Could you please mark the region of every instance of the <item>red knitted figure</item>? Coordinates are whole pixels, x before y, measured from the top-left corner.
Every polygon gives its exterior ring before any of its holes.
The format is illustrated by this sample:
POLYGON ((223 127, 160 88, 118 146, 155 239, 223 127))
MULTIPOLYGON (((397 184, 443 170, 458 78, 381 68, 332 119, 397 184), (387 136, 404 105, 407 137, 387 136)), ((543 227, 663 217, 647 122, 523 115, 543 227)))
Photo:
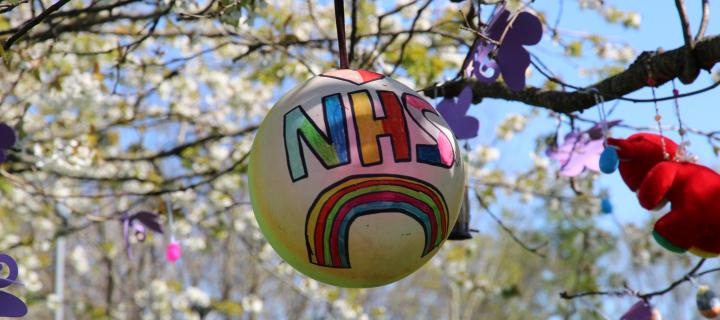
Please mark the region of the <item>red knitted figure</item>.
POLYGON ((688 162, 674 161, 679 146, 670 139, 654 134, 638 133, 626 139, 608 139, 608 144, 618 147, 619 168, 622 178, 631 190, 636 192, 641 206, 649 210, 660 209, 668 200, 671 204, 671 211, 659 219, 654 226, 653 236, 660 245, 671 251, 681 253, 688 251, 702 257, 713 257, 720 254, 720 175, 707 167, 688 162), (669 157, 667 161, 663 156, 662 140, 665 140, 665 149, 669 157))

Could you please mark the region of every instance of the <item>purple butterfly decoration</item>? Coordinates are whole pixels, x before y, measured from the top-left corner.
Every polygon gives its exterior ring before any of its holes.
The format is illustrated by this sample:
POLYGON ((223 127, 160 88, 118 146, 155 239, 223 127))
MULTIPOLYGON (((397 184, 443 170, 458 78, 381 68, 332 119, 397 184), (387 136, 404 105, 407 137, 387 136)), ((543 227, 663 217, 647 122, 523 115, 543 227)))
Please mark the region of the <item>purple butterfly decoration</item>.
POLYGON ((128 215, 128 213, 124 212, 121 220, 123 224, 123 234, 128 256, 130 259, 132 256, 131 248, 129 239, 130 233, 130 229, 134 230, 134 235, 138 241, 143 242, 146 238, 146 228, 161 234, 163 233, 162 227, 157 220, 158 220, 158 215, 154 213, 146 211, 140 211, 132 215, 128 215))
MULTIPOLYGON (((26 315, 28 311, 26 304, 15 296, 0 290, 0 317, 22 317, 26 315)), ((8 255, 0 253, 0 273, 2 272, 4 264, 8 267, 9 272, 6 278, 0 278, 0 288, 4 288, 18 282, 16 281, 18 274, 18 267, 16 261, 8 255)))
POLYGON ((646 302, 641 300, 634 304, 619 320, 659 320, 657 313, 650 304, 646 302))
POLYGON ((7 161, 8 150, 14 146, 17 141, 17 137, 16 133, 14 129, 8 125, 4 123, 0 123, 0 163, 7 161))
MULTIPOLYGON (((600 172, 599 163, 600 156, 604 149, 604 143, 602 131, 602 123, 600 123, 583 132, 575 130, 566 135, 562 144, 558 146, 553 144, 546 150, 546 154, 552 159, 559 161, 561 165, 560 175, 574 177, 580 174, 586 169, 597 172, 600 172)), ((610 128, 621 122, 618 120, 607 122, 607 127, 610 128)))
POLYGON ((501 73, 507 86, 514 91, 521 91, 525 86, 525 72, 530 64, 530 56, 524 46, 535 45, 542 39, 543 30, 541 20, 531 13, 524 11, 519 13, 508 29, 511 12, 503 8, 497 15, 492 18, 487 33, 490 39, 500 42, 494 62, 488 57, 494 46, 483 41, 476 41, 474 48, 473 73, 479 80, 486 82, 493 82, 501 73), (490 75, 485 74, 492 68, 494 72, 490 75), (503 39, 502 37, 507 27, 507 31, 503 39))
POLYGON ((454 98, 445 98, 437 105, 437 110, 448 123, 450 127, 457 139, 469 139, 477 136, 479 125, 479 120, 466 114, 472 102, 473 94, 471 86, 466 86, 461 92, 456 102, 454 98))

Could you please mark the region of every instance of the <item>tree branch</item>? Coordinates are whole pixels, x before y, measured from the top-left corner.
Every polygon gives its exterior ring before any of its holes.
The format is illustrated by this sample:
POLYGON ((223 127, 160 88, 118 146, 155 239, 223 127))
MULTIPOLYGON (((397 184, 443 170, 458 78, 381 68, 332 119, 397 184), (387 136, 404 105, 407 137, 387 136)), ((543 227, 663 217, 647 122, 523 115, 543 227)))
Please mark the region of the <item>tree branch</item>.
POLYGON ((355 48, 358 40, 357 33, 357 28, 358 24, 357 21, 358 5, 358 0, 352 0, 351 17, 351 27, 349 55, 349 63, 352 68, 352 63, 354 59, 355 53, 355 48))
POLYGON ((407 39, 403 42, 401 46, 399 55, 397 60, 392 70, 389 75, 393 75, 401 64, 404 59, 405 51, 407 46, 411 40, 414 35, 415 30, 415 26, 417 22, 427 7, 431 4, 432 0, 428 0, 422 7, 420 7, 410 26, 410 32, 407 37, 407 39))
MULTIPOLYGON (((479 101, 486 97, 517 101, 567 114, 588 109, 596 104, 594 94, 585 90, 567 91, 548 90, 535 87, 528 87, 521 91, 512 91, 500 82, 496 82, 488 84, 469 79, 460 79, 445 83, 441 85, 436 84, 422 90, 425 95, 431 98, 439 96, 456 97, 467 84, 472 85, 475 101, 479 101)), ((681 76, 685 64, 683 57, 685 53, 685 46, 664 52, 644 52, 624 71, 587 87, 596 88, 605 101, 609 101, 621 98, 630 93, 647 86, 647 65, 649 65, 658 86, 681 76)), ((697 42, 691 52, 693 60, 697 61, 696 72, 700 69, 709 70, 720 61, 720 34, 710 37, 704 38, 697 42)), ((636 102, 645 102, 645 100, 636 100, 636 102)))
POLYGON ((680 19, 684 42, 686 47, 693 47, 693 40, 691 32, 690 25, 687 13, 685 6, 684 0, 675 0, 676 8, 677 6, 678 14, 680 19))
POLYGON ((663 289, 642 294, 628 288, 616 290, 600 291, 591 291, 572 294, 565 292, 560 292, 560 297, 567 300, 589 296, 605 295, 618 296, 632 295, 644 300, 647 300, 654 296, 663 295, 671 291, 681 284, 694 278, 707 274, 720 271, 720 268, 714 268, 698 273, 698 271, 702 266, 706 260, 705 258, 699 260, 697 264, 688 272, 684 276, 673 282, 667 287, 663 289))
POLYGON ((685 45, 684 53, 685 64, 682 72, 678 78, 685 84, 692 83, 699 72, 695 66, 695 61, 692 56, 692 51, 695 43, 692 36, 688 17, 684 2, 684 0, 675 0, 676 5, 680 19, 682 32, 685 45))
POLYGON ((709 0, 702 0, 702 16, 700 26, 698 31, 694 39, 696 42, 703 37, 707 28, 709 21, 710 10, 709 5, 709 0))
POLYGON ((32 19, 28 21, 14 34, 3 44, 3 48, 7 51, 12 45, 16 41, 27 33, 27 32, 40 23, 49 15, 54 12, 58 10, 64 5, 71 0, 60 0, 45 10, 39 15, 32 19))

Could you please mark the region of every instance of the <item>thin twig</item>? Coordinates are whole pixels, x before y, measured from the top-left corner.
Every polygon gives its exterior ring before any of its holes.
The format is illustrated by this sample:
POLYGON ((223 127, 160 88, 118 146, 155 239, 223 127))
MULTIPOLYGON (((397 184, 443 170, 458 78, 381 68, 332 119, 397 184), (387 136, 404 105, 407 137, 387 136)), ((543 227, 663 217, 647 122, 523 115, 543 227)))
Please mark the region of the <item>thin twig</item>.
POLYGON ((714 268, 698 273, 698 271, 702 266, 706 260, 705 258, 699 260, 697 264, 689 271, 684 276, 673 282, 670 285, 663 289, 646 293, 640 293, 628 288, 615 290, 599 291, 590 291, 571 294, 564 292, 560 292, 560 297, 567 300, 589 296, 607 295, 610 296, 625 296, 629 295, 637 297, 644 300, 647 300, 655 296, 663 295, 671 291, 681 284, 695 278, 714 272, 720 271, 720 268, 714 268))
POLYGON ((422 7, 420 7, 411 24, 410 28, 410 32, 405 40, 402 44, 400 50, 398 58, 392 70, 389 75, 392 76, 396 71, 399 67, 404 59, 405 51, 407 46, 413 37, 414 35, 414 29, 417 22, 425 10, 432 2, 432 0, 428 0, 422 7))
POLYGON ((678 14, 680 19, 684 42, 687 47, 692 48, 694 43, 693 40, 690 28, 690 25, 685 6, 684 0, 675 0, 676 8, 677 6, 678 14))
POLYGON ((709 0, 702 0, 702 16, 700 26, 697 33, 695 37, 696 42, 704 36, 706 30, 709 23, 710 9, 709 4, 709 0))
POLYGON ((357 18, 358 10, 358 0, 352 0, 351 17, 351 27, 350 42, 350 46, 348 59, 348 63, 351 67, 355 54, 355 48, 358 40, 357 36, 358 28, 357 18))
POLYGON ((525 250, 542 258, 547 257, 538 251, 548 245, 548 242, 532 247, 523 242, 514 232, 512 229, 505 225, 499 217, 494 214, 487 204, 476 190, 476 197, 479 203, 496 223, 518 244, 525 250))

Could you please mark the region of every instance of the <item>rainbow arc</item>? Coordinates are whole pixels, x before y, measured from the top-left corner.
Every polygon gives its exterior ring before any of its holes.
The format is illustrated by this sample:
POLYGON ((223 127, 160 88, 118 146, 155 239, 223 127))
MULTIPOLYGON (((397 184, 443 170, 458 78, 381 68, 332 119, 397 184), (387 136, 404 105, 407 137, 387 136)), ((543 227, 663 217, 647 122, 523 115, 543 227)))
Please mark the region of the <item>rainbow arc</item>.
POLYGON ((349 177, 338 182, 325 189, 315 200, 309 210, 306 222, 306 241, 310 262, 318 265, 339 268, 350 268, 349 245, 349 231, 354 220, 361 216, 387 212, 396 212, 401 213, 417 221, 423 229, 425 241, 421 257, 426 255, 438 247, 447 236, 449 214, 443 195, 433 186, 416 178, 394 175, 364 175, 349 177))

